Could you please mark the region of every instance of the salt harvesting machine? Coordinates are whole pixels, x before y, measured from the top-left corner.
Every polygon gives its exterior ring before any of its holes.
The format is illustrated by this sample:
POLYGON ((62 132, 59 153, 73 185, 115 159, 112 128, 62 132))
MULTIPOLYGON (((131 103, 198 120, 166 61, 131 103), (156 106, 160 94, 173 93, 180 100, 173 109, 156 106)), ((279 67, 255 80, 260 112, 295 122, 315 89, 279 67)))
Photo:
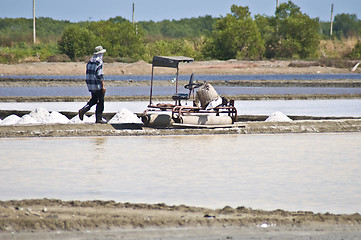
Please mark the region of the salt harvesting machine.
POLYGON ((162 56, 154 56, 152 63, 152 70, 150 88, 150 95, 149 104, 146 109, 142 114, 142 121, 145 126, 158 127, 230 127, 237 119, 237 111, 234 105, 234 100, 228 100, 219 96, 211 84, 206 82, 202 83, 194 82, 194 75, 192 74, 188 83, 184 87, 187 92, 182 94, 179 90, 179 63, 190 63, 194 61, 193 58, 178 56, 174 57, 162 56), (175 80, 175 92, 172 96, 173 104, 171 101, 166 103, 154 103, 153 99, 154 85, 154 67, 161 67, 176 68, 177 70, 175 80))

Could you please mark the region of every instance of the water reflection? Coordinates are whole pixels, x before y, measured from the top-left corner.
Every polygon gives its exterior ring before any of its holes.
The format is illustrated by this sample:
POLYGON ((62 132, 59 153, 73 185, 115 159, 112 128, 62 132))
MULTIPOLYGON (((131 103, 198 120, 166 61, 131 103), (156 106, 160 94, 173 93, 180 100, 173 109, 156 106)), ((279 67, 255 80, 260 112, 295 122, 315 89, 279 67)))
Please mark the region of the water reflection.
POLYGON ((153 203, 164 202, 168 204, 184 204, 216 208, 228 205, 233 207, 242 206, 265 209, 308 210, 319 212, 347 213, 360 212, 361 202, 359 175, 361 168, 359 163, 361 138, 360 132, 352 134, 292 134, 258 135, 184 136, 62 138, 0 139, 1 149, 0 186, 1 200, 31 198, 60 198, 64 200, 108 199, 124 202, 140 202, 153 203))
POLYGON ((107 159, 105 157, 105 146, 108 138, 102 137, 96 137, 88 140, 90 141, 84 141, 85 144, 89 144, 89 148, 93 148, 93 151, 88 151, 88 153, 83 153, 89 155, 84 159, 79 159, 85 163, 84 166, 85 173, 83 177, 83 183, 80 177, 78 184, 84 186, 84 194, 87 195, 87 194, 96 196, 97 195, 101 197, 103 195, 102 190, 107 185, 105 181, 104 174, 106 170, 106 163, 107 159))
POLYGON ((101 158, 102 160, 104 155, 105 149, 104 149, 107 139, 107 138, 102 137, 98 137, 94 139, 94 145, 96 150, 95 161, 101 161, 101 158))

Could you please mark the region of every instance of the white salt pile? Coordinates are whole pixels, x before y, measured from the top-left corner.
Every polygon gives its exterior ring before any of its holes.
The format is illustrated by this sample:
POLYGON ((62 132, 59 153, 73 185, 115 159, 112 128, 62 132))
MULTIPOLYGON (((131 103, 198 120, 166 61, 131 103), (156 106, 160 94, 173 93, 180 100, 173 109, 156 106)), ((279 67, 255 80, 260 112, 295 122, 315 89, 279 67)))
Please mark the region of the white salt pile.
POLYGON ((56 111, 52 111, 50 114, 46 109, 42 108, 37 108, 31 112, 27 115, 24 115, 23 118, 27 116, 28 122, 26 121, 25 120, 24 124, 30 123, 29 124, 33 123, 29 117, 31 117, 37 121, 38 123, 47 124, 54 124, 56 123, 65 124, 70 122, 68 118, 65 116, 56 111))
MULTIPOLYGON (((2 120, 2 122, 0 118, 0 125, 8 125, 31 124, 57 124, 80 123, 95 123, 95 114, 89 117, 85 115, 83 121, 80 120, 78 114, 70 120, 64 115, 56 111, 52 111, 50 114, 45 108, 36 108, 36 109, 25 115, 20 118, 19 116, 15 115, 11 115, 2 120)), ((137 115, 130 111, 126 109, 122 109, 117 112, 113 118, 108 122, 112 124, 121 123, 141 123, 141 120, 137 116, 137 115)))
POLYGON ((137 116, 137 115, 127 109, 125 109, 123 108, 115 114, 113 118, 108 122, 112 124, 121 123, 141 123, 141 121, 137 116))
POLYGON ((269 122, 285 122, 292 121, 292 119, 291 119, 287 116, 281 112, 278 111, 273 113, 264 121, 269 122))
POLYGON ((30 113, 23 116, 21 118, 16 115, 11 115, 7 117, 2 121, 1 120, 0 125, 5 125, 36 124, 47 124, 58 123, 65 124, 70 122, 68 118, 65 116, 56 111, 52 111, 50 114, 46 109, 42 108, 37 108, 31 112, 30 113))
POLYGON ((20 117, 16 115, 12 114, 14 115, 7 116, 9 117, 4 118, 0 124, 1 125, 12 125, 16 124, 16 122, 20 120, 20 117))
POLYGON ((95 114, 93 114, 93 115, 89 117, 86 115, 84 115, 83 120, 83 121, 80 120, 79 115, 74 116, 70 121, 70 122, 75 124, 88 123, 94 123, 95 121, 95 114))
POLYGON ((23 125, 28 124, 39 124, 40 122, 36 120, 36 119, 32 117, 28 114, 23 116, 15 123, 19 125, 25 124, 23 125))
POLYGON ((53 124, 51 123, 56 123, 65 124, 70 123, 70 120, 65 116, 56 111, 52 111, 50 115, 45 119, 44 118, 44 123, 53 124))
POLYGON ((39 122, 43 122, 48 118, 50 114, 46 109, 40 107, 38 108, 37 108, 29 113, 28 115, 32 117, 38 121, 39 122))

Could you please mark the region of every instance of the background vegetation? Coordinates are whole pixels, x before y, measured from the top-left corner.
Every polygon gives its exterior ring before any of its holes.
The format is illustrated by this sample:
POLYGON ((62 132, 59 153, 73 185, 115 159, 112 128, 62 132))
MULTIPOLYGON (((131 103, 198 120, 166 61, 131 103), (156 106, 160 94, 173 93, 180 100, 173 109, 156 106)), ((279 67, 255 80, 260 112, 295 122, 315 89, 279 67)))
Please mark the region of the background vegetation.
POLYGON ((197 60, 220 59, 245 59, 249 60, 268 59, 313 59, 326 58, 361 59, 361 21, 353 14, 341 14, 334 16, 333 35, 330 37, 330 22, 321 22, 317 19, 312 19, 291 1, 280 5, 275 12, 275 16, 257 15, 252 17, 248 7, 233 5, 226 16, 217 18, 208 15, 196 18, 176 20, 164 20, 159 22, 143 21, 133 24, 129 21, 119 16, 106 21, 92 22, 88 21, 74 23, 67 21, 60 21, 41 17, 36 19, 37 44, 33 43, 32 19, 19 18, 15 19, 5 18, 0 18, 0 63, 12 63, 42 61, 86 61, 92 53, 95 46, 100 45, 107 49, 105 61, 117 61, 128 62, 140 60, 151 61, 153 55, 182 55, 192 57, 197 60))

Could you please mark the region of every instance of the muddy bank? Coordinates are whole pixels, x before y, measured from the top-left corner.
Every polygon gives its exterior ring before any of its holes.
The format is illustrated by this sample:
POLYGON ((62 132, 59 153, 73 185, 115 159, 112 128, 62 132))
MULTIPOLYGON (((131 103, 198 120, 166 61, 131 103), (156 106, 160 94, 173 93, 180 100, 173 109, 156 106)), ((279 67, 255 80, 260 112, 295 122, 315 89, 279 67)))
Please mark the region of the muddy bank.
MULTIPOLYGON (((361 87, 361 79, 334 79, 332 80, 324 79, 304 80, 296 79, 290 80, 238 80, 222 81, 212 80, 211 82, 213 86, 256 87, 328 87, 351 88, 356 88, 361 87)), ((22 78, 15 78, 8 77, 4 78, 0 78, 0 87, 76 87, 85 86, 85 81, 81 79, 52 79, 46 78, 42 79, 22 78)), ((106 80, 105 82, 107 87, 129 87, 150 86, 150 80, 142 81, 134 81, 130 80, 126 81, 114 80, 106 80)), ((163 80, 158 80, 153 82, 153 86, 175 86, 175 83, 170 80, 165 81, 163 80)), ((179 81, 179 86, 184 86, 189 83, 185 81, 179 81)))
MULTIPOLYGON (((311 74, 326 73, 330 74, 335 73, 350 73, 352 68, 340 68, 314 65, 307 61, 247 61, 230 60, 226 61, 199 61, 189 64, 180 64, 180 74, 191 74, 191 73, 207 75, 222 74, 311 74)), ((51 63, 24 63, 11 65, 5 64, 0 64, 0 74, 5 75, 85 75, 85 62, 51 63)), ((104 63, 104 73, 107 75, 151 75, 151 64, 142 61, 134 63, 104 63)), ((155 74, 174 74, 177 70, 168 68, 156 68, 155 74)), ((361 71, 357 68, 356 73, 361 71)))
POLYGON ((26 125, 0 126, 0 138, 19 137, 58 137, 81 136, 125 136, 180 135, 220 134, 251 134, 274 133, 316 133, 339 132, 361 132, 361 119, 349 119, 308 120, 298 120, 290 122, 266 122, 262 121, 236 122, 232 127, 222 128, 170 128, 158 129, 145 127, 141 124, 54 124, 26 125))
POLYGON ((265 228, 278 226, 297 227, 303 227, 312 226, 316 227, 329 226, 357 226, 360 230, 361 224, 361 215, 357 213, 353 214, 348 214, 316 213, 304 211, 291 212, 279 209, 271 211, 256 210, 242 206, 235 208, 227 206, 221 209, 209 209, 182 205, 176 206, 169 206, 162 203, 156 204, 147 204, 119 203, 112 201, 64 201, 56 199, 38 199, 40 200, 0 201, 0 232, 53 231, 61 230, 66 231, 105 230, 115 228, 130 229, 156 227, 158 228, 209 227, 220 227, 224 228, 237 227, 260 227, 265 228))

